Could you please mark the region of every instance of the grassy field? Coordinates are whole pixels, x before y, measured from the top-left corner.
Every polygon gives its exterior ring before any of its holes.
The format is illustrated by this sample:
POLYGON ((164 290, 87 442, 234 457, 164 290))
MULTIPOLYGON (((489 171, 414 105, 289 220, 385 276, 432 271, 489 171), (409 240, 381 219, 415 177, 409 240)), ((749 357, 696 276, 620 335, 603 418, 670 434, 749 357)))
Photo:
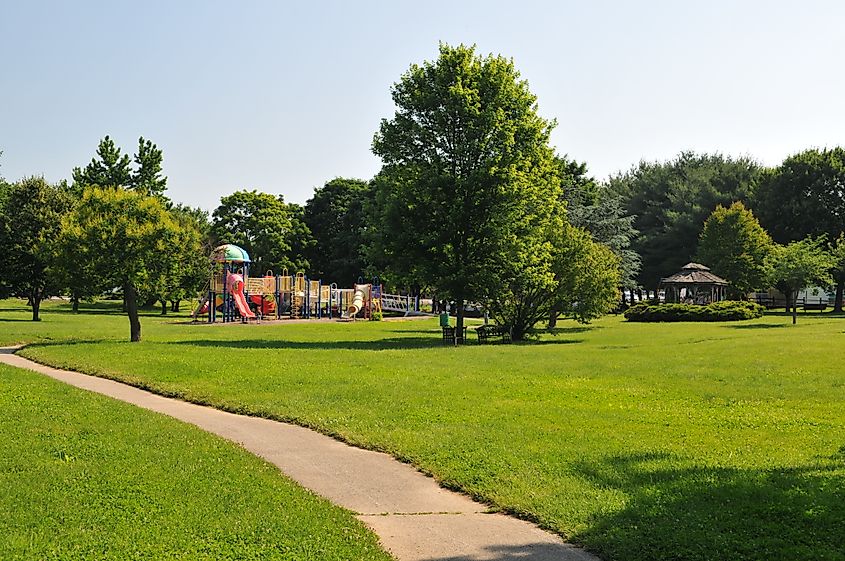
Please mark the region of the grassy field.
POLYGON ((63 307, 48 307, 39 326, 20 321, 26 313, 7 303, 0 315, 0 341, 35 341, 22 353, 37 360, 118 379, 200 403, 300 423, 366 447, 387 451, 429 472, 449 487, 461 489, 502 509, 530 518, 609 559, 845 559, 845 377, 845 319, 816 314, 800 317, 797 327, 778 314, 735 324, 629 324, 614 316, 585 327, 570 323, 528 345, 442 347, 436 321, 191 326, 151 317, 144 319, 144 343, 129 345, 127 318, 104 313, 73 316, 63 307))
POLYGON ((241 559, 313 560, 390 559, 378 546, 376 538, 348 513, 327 503, 282 477, 275 468, 227 442, 169 418, 70 387, 37 374, 0 364, 0 539, 0 560, 67 559, 129 560, 138 559, 241 559))

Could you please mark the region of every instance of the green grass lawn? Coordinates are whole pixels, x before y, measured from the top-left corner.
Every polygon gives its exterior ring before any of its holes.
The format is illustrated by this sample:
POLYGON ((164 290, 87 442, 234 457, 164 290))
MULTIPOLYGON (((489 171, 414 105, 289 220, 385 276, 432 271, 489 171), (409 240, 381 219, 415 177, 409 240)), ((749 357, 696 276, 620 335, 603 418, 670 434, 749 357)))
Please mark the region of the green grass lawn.
POLYGON ((0 364, 0 560, 67 560, 202 559, 213 560, 390 559, 379 547, 376 538, 348 513, 315 496, 280 475, 276 468, 223 440, 166 417, 67 386, 40 375, 0 364))
POLYGON ((63 306, 47 306, 39 326, 13 320, 27 317, 8 303, 0 315, 0 341, 36 341, 23 354, 41 361, 123 380, 163 393, 232 410, 297 422, 366 447, 387 451, 432 474, 449 487, 461 489, 502 509, 528 517, 609 559, 845 559, 845 343, 845 319, 815 313, 802 316, 793 328, 788 317, 772 315, 751 322, 700 324, 630 324, 611 316, 586 327, 566 322, 555 333, 525 345, 443 347, 435 321, 192 326, 152 317, 144 318, 144 343, 129 344, 127 318, 106 314, 71 316, 63 306))

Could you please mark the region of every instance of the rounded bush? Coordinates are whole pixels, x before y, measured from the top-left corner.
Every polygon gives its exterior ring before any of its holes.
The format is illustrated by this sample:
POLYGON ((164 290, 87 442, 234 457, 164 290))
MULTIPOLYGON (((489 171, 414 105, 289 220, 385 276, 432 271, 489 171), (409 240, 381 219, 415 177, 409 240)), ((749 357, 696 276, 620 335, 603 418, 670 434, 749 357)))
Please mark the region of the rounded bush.
POLYGON ((714 321, 735 321, 753 319, 763 317, 764 307, 752 302, 742 301, 722 301, 706 305, 700 305, 673 303, 641 303, 634 306, 625 311, 624 316, 628 321, 643 322, 658 322, 697 321, 701 322, 714 321))

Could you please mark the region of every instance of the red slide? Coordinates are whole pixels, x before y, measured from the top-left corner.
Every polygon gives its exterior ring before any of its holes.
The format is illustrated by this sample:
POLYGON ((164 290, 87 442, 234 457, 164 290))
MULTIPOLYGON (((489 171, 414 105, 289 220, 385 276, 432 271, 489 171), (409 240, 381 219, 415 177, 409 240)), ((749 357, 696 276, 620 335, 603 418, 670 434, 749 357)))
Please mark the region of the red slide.
POLYGON ((257 316, 249 309, 243 290, 244 284, 241 275, 230 275, 232 278, 230 285, 232 296, 239 313, 242 318, 253 319, 257 316))

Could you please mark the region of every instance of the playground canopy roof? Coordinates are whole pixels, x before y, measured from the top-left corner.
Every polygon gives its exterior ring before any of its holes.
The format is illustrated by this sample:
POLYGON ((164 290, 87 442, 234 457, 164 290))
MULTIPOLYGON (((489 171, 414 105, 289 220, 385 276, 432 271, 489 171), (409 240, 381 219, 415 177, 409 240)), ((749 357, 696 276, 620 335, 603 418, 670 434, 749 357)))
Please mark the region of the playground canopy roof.
POLYGON ((242 262, 246 263, 251 262, 250 258, 247 252, 242 248, 233 244, 225 244, 215 248, 210 257, 212 261, 219 262, 242 262))

